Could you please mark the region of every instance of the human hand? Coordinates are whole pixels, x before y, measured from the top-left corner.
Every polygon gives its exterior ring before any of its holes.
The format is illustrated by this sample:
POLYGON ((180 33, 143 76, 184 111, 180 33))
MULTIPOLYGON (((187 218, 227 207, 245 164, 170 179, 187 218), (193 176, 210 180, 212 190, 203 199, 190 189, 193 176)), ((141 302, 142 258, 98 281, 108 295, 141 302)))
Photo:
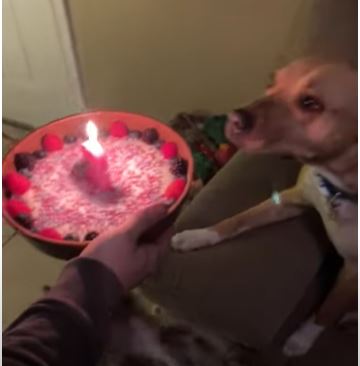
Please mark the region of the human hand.
POLYGON ((130 290, 137 285, 146 277, 154 272, 160 259, 166 251, 173 231, 169 229, 152 243, 139 243, 139 238, 144 232, 166 216, 167 206, 163 205, 157 205, 146 209, 138 215, 134 215, 126 224, 119 229, 100 236, 91 242, 83 251, 80 256, 93 259, 98 261, 114 272, 126 291, 130 290))

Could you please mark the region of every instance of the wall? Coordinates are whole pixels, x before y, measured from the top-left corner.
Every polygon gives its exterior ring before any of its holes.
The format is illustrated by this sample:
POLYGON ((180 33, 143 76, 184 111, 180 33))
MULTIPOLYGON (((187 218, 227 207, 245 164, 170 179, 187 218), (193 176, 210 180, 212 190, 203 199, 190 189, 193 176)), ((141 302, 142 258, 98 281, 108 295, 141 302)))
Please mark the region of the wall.
POLYGON ((357 68, 357 29, 358 25, 357 18, 357 0, 309 0, 303 2, 296 16, 292 30, 287 43, 282 51, 284 62, 290 59, 304 55, 318 55, 330 59, 348 62, 357 68))
MULTIPOLYGON (((180 111, 190 111, 196 109, 206 109, 215 112, 227 111, 248 101, 260 94, 271 70, 280 63, 311 48, 308 44, 319 38, 325 44, 332 25, 319 23, 318 18, 324 16, 328 19, 330 10, 316 9, 317 3, 332 3, 332 8, 336 10, 335 0, 209 0, 205 1, 195 0, 69 0, 68 2, 87 104, 91 108, 112 108, 137 112, 167 120, 180 111), (315 22, 321 29, 311 26, 315 22)), ((334 28, 331 38, 337 42, 347 38, 351 30, 348 25, 347 12, 339 21, 345 27, 344 36, 339 38, 334 28)), ((344 0, 340 2, 343 9, 343 3, 354 3, 354 0, 344 0)))

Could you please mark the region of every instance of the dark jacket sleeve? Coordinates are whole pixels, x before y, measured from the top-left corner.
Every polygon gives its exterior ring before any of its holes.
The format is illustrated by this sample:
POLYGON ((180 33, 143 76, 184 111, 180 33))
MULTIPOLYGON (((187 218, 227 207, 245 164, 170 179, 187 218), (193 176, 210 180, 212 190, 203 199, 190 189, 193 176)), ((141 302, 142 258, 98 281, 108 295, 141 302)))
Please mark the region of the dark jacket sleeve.
POLYGON ((3 334, 3 361, 5 366, 46 366, 71 366, 94 365, 99 359, 110 330, 112 312, 120 307, 123 292, 120 284, 114 274, 100 263, 94 260, 85 258, 77 258, 66 265, 56 285, 51 289, 47 295, 29 307, 3 334))

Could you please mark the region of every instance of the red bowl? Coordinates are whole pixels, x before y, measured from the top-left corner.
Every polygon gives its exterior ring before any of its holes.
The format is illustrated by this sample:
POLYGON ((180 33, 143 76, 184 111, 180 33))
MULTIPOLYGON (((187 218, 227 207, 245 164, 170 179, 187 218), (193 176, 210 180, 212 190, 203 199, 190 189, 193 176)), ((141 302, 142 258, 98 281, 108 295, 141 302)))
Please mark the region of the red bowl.
MULTIPOLYGON (((65 117, 51 122, 37 129, 28 135, 23 139, 7 153, 3 161, 3 175, 11 171, 15 170, 14 161, 15 154, 21 152, 31 152, 38 149, 41 145, 41 140, 44 135, 48 133, 52 133, 62 137, 68 134, 80 136, 85 135, 85 125, 91 119, 101 129, 105 130, 109 128, 112 122, 119 120, 125 122, 129 129, 136 129, 142 131, 148 128, 156 128, 161 139, 165 141, 173 141, 178 145, 178 154, 188 162, 187 182, 184 190, 181 196, 173 205, 169 207, 168 215, 173 214, 185 197, 189 189, 193 175, 194 166, 191 151, 184 139, 168 126, 152 118, 140 115, 122 112, 110 111, 93 111, 91 112, 78 114, 65 117)), ((69 241, 46 238, 26 229, 14 220, 6 211, 3 205, 3 215, 7 222, 22 234, 38 243, 45 245, 42 249, 52 254, 51 247, 55 247, 70 250, 70 253, 78 253, 88 244, 85 242, 69 241)), ((3 203, 6 198, 3 197, 3 203)))

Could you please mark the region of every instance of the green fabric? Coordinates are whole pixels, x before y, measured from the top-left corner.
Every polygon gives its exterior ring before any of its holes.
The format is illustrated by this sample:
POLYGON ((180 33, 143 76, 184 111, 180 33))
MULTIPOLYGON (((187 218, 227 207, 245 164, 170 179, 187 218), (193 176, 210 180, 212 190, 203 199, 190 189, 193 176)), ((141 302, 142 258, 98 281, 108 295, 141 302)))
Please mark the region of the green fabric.
POLYGON ((207 182, 213 175, 216 171, 216 167, 214 163, 206 157, 203 153, 195 151, 193 151, 193 155, 195 167, 195 171, 197 178, 200 178, 203 182, 207 182))
MULTIPOLYGON (((215 150, 219 147, 220 144, 227 143, 227 140, 225 136, 224 129, 227 118, 226 115, 210 116, 204 123, 202 132, 210 141, 214 145, 210 147, 215 150)), ((199 178, 205 183, 215 174, 218 169, 214 161, 210 159, 203 153, 194 149, 193 151, 193 155, 195 166, 195 171, 197 178, 199 178)))
MULTIPOLYGON (((174 129, 183 136, 183 137, 191 147, 195 166, 195 178, 201 179, 203 183, 205 183, 212 178, 219 168, 219 166, 216 160, 216 153, 220 145, 228 143, 224 131, 227 118, 226 115, 215 115, 203 118, 201 123, 197 123, 197 128, 181 121, 181 117, 177 116, 177 124, 173 126, 174 129), (199 134, 198 128, 201 133, 199 134)), ((195 118, 193 118, 194 122, 196 126, 195 118)))
POLYGON ((220 115, 218 116, 213 116, 209 118, 205 121, 203 131, 211 141, 212 141, 218 146, 223 143, 227 143, 228 141, 225 136, 225 132, 224 129, 226 122, 227 118, 226 115, 220 115))

